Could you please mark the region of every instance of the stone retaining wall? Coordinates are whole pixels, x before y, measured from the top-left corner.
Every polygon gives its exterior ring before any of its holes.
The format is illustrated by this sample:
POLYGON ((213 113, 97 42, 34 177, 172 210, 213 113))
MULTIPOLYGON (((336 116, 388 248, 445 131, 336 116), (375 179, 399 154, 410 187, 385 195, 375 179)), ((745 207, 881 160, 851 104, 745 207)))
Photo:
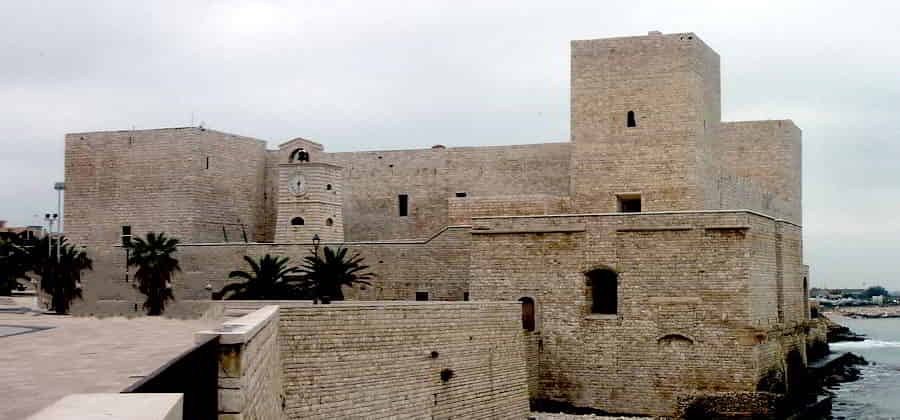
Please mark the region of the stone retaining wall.
POLYGON ((285 412, 289 418, 320 419, 348 418, 523 419, 528 416, 528 394, 525 352, 519 304, 506 302, 347 302, 339 304, 285 307, 281 309, 280 334, 284 372, 285 412))

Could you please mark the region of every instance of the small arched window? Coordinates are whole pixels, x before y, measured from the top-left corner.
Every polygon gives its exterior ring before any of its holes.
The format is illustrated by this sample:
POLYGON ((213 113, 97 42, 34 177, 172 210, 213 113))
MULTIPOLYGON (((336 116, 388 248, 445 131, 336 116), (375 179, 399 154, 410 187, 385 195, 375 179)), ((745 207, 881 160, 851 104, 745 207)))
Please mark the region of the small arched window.
POLYGON ((627 127, 636 127, 636 123, 635 112, 633 111, 628 111, 627 114, 627 127))
POLYGON ((617 308, 618 276, 616 272, 609 269, 597 269, 586 273, 590 289, 591 305, 591 312, 597 314, 617 314, 617 308))
POLYGON ((328 190, 328 191, 332 190, 332 184, 327 184, 326 186, 326 190, 328 190))
POLYGON ((301 217, 293 217, 295 218, 291 219, 291 225, 297 226, 302 225, 306 224, 305 223, 304 219, 301 217))
POLYGON ((529 297, 523 297, 518 300, 522 305, 522 328, 527 331, 535 331, 535 309, 534 300, 529 297))
POLYGON ((331 218, 327 218, 325 223, 327 227, 328 226, 333 226, 333 219, 331 218))
POLYGON ((309 162, 309 154, 303 147, 296 149, 291 153, 289 158, 289 162, 294 162, 295 160, 301 162, 309 162))

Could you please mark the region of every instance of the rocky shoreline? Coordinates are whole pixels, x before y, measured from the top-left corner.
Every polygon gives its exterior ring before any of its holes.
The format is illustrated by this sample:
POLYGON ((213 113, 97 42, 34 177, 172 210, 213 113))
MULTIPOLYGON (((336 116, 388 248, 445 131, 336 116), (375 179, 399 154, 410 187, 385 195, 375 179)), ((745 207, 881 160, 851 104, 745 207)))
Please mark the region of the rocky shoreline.
POLYGON ((826 324, 827 331, 826 340, 828 344, 833 343, 851 341, 862 341, 866 339, 864 335, 856 333, 851 330, 847 327, 839 324, 833 321, 825 315, 822 316, 826 324))
POLYGON ((843 316, 854 318, 900 318, 900 306, 896 305, 891 306, 873 306, 851 307, 843 307, 835 309, 836 312, 843 316))

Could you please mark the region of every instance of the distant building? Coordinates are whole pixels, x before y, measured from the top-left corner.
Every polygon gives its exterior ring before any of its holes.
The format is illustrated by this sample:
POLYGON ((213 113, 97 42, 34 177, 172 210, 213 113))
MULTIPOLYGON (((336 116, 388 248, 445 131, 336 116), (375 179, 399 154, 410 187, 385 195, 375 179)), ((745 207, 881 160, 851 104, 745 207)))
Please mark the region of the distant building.
POLYGON ((37 240, 43 237, 44 233, 43 227, 39 226, 13 227, 7 225, 7 220, 0 220, 0 239, 7 239, 16 236, 21 238, 28 242, 37 240))

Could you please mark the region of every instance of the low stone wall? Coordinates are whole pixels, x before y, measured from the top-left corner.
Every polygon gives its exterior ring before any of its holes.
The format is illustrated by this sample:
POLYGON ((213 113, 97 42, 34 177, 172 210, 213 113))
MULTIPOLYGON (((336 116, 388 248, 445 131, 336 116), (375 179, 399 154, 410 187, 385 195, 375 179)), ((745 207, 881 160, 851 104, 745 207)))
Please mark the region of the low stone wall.
MULTIPOLYGON (((69 313, 74 316, 113 317, 124 317, 129 318, 145 316, 147 311, 142 306, 142 298, 137 297, 133 300, 107 300, 85 301, 74 301, 69 313)), ((163 316, 168 318, 183 319, 223 319, 225 307, 223 301, 201 300, 176 300, 167 302, 163 316)))
POLYGON ((224 323, 218 330, 199 332, 195 334, 197 342, 206 340, 211 336, 219 336, 219 376, 218 380, 219 410, 219 420, 254 419, 275 420, 285 418, 283 410, 282 367, 278 342, 279 306, 266 306, 247 315, 224 323))
POLYGON ((281 307, 280 335, 284 372, 285 412, 289 418, 320 419, 349 418, 408 418, 525 419, 529 414, 525 346, 520 317, 520 304, 511 302, 346 302, 340 304, 281 307))
POLYGON ((183 395, 174 393, 123 394, 119 393, 91 393, 89 394, 72 394, 62 398, 29 418, 29 420, 82 420, 105 419, 130 420, 183 420, 183 395))

